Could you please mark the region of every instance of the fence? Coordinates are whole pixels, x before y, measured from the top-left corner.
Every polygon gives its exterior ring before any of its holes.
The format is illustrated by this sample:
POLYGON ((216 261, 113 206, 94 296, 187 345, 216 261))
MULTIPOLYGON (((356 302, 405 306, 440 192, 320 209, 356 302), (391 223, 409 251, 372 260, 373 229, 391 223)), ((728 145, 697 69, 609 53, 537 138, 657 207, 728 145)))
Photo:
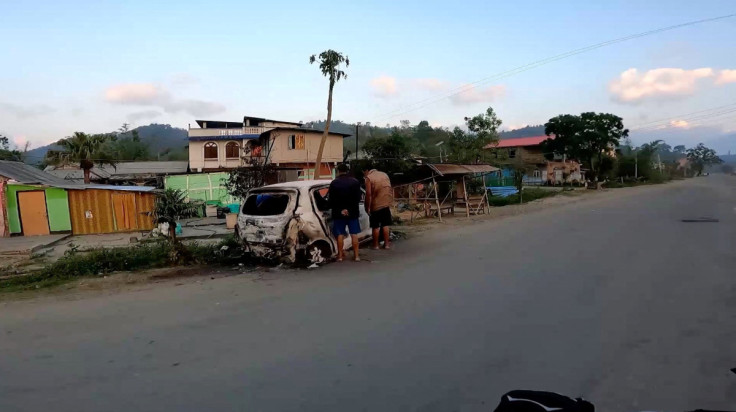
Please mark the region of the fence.
MULTIPOLYGON (((490 175, 486 177, 485 182, 486 187, 496 187, 513 186, 515 185, 513 175, 499 177, 497 176, 490 176, 490 175)), ((524 186, 541 186, 545 184, 542 177, 524 176, 523 181, 524 186)))
POLYGON ((184 191, 189 200, 208 201, 216 201, 222 204, 229 204, 238 203, 238 200, 234 198, 230 195, 225 187, 225 183, 228 177, 228 173, 218 172, 220 173, 209 173, 167 176, 165 180, 165 188, 178 189, 184 191))

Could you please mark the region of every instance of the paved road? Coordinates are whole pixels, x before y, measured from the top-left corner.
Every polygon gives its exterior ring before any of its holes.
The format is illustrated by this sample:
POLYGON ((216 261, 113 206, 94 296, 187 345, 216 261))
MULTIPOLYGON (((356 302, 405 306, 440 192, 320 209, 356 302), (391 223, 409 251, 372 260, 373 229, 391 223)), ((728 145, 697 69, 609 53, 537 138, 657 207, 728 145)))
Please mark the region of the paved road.
POLYGON ((520 387, 553 390, 593 400, 601 411, 676 410, 695 408, 736 409, 736 377, 727 370, 736 366, 736 178, 714 176, 591 199, 562 208, 437 232, 401 243, 383 262, 331 265, 317 272, 269 274, 270 280, 255 282, 250 278, 234 277, 72 301, 13 302, 0 305, 0 411, 109 411, 236 410, 259 411, 490 411, 504 391, 520 387), (720 223, 681 223, 682 217, 719 217, 720 223))

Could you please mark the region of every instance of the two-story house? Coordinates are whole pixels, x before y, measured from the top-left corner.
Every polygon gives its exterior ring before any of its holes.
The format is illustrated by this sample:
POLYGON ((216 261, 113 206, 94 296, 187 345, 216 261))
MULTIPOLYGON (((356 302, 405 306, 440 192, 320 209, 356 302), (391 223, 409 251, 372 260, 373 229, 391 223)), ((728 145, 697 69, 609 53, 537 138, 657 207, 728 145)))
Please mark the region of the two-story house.
MULTIPOLYGON (((292 175, 296 178, 305 178, 313 175, 316 158, 322 136, 322 131, 303 127, 302 123, 281 121, 245 116, 242 122, 236 122, 197 120, 198 128, 189 128, 189 155, 190 169, 194 172, 209 172, 226 170, 250 165, 249 158, 258 157, 262 160, 275 165, 280 169, 293 171, 292 175)), ((343 139, 350 134, 329 132, 323 153, 321 176, 333 175, 335 166, 343 160, 343 139)))
POLYGON ((547 138, 554 139, 554 136, 539 136, 505 139, 493 144, 486 146, 486 150, 493 150, 497 158, 507 162, 519 161, 531 168, 526 179, 527 183, 545 184, 580 183, 584 182, 584 173, 579 162, 554 155, 552 160, 548 159, 541 145, 547 138))

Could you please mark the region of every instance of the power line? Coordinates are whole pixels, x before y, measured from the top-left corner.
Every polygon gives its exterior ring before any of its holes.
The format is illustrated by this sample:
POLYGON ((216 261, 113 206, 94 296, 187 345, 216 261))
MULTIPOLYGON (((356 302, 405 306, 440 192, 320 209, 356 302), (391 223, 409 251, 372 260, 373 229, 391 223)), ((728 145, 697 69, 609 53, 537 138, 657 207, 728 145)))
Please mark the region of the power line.
POLYGON ((623 42, 630 40, 680 28, 735 17, 736 13, 727 15, 692 21, 651 30, 619 38, 598 43, 566 52, 529 63, 476 81, 456 88, 451 90, 449 94, 443 95, 439 97, 431 97, 417 102, 396 110, 385 113, 381 115, 381 121, 397 117, 402 115, 422 108, 437 102, 471 90, 477 86, 496 80, 504 78, 548 64, 557 61, 603 47, 623 42))
POLYGON ((729 107, 736 106, 736 103, 732 103, 724 105, 713 107, 708 109, 677 115, 673 117, 661 119, 640 124, 633 127, 629 130, 634 130, 644 128, 648 125, 680 119, 684 117, 696 114, 701 113, 712 111, 729 107))
MULTIPOLYGON (((657 130, 667 126, 676 121, 684 121, 691 125, 699 124, 705 122, 715 120, 723 120, 718 118, 729 114, 736 113, 736 107, 730 107, 732 108, 709 113, 703 113, 693 116, 686 116, 688 115, 674 117, 669 119, 665 119, 654 124, 646 126, 631 129, 631 131, 636 131, 640 132, 657 130)), ((693 113, 699 113, 698 111, 693 113)))

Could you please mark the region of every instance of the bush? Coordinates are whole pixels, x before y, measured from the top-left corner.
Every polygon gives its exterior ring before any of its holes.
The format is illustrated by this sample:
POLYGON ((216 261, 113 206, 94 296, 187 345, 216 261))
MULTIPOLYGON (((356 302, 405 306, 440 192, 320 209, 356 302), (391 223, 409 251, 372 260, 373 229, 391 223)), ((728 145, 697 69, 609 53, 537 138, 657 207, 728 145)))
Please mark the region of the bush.
POLYGON ((30 290, 60 284, 80 277, 101 276, 118 271, 129 271, 172 266, 171 258, 175 248, 182 248, 184 259, 181 263, 190 264, 228 264, 242 260, 243 256, 242 249, 233 235, 216 244, 205 245, 196 243, 189 245, 175 245, 169 242, 146 243, 130 247, 98 248, 87 251, 81 252, 74 247, 67 251, 63 257, 41 269, 26 275, 11 277, 0 281, 0 291, 30 290))
MULTIPOLYGON (((523 203, 525 203, 544 198, 557 195, 560 191, 531 188, 524 188, 522 197, 523 203)), ((519 204, 519 194, 515 194, 506 197, 490 196, 489 199, 489 204, 496 207, 517 204, 519 204)))

